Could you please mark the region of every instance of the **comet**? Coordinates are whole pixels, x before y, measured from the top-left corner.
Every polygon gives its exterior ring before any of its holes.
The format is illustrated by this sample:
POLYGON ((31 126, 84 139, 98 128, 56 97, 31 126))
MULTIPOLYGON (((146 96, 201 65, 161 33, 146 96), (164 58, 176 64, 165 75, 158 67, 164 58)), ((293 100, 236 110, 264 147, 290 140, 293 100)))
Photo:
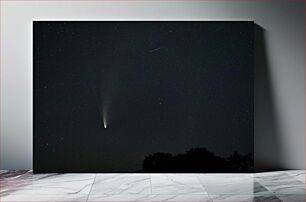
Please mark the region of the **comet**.
POLYGON ((105 114, 103 114, 103 125, 106 130, 107 127, 107 123, 105 114))
POLYGON ((104 127, 106 130, 107 126, 106 121, 104 119, 103 121, 104 127))
POLYGON ((105 107, 102 113, 103 126, 106 130, 107 126, 107 113, 105 109, 105 107))

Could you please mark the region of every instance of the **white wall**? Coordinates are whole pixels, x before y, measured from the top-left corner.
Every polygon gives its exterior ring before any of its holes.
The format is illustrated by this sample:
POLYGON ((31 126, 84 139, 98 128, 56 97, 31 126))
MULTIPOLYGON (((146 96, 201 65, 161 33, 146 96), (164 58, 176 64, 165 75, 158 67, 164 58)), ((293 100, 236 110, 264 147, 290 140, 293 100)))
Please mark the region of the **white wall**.
POLYGON ((255 56, 260 58, 255 62, 255 157, 257 167, 296 169, 305 169, 305 133, 304 129, 305 117, 305 89, 304 80, 305 76, 304 63, 305 52, 304 47, 304 4, 302 0, 289 1, 221 1, 169 1, 165 2, 159 1, 71 1, 66 2, 56 1, 1 1, 1 146, 1 169, 32 169, 32 136, 33 132, 32 81, 32 19, 49 20, 61 19, 68 20, 157 20, 253 20, 263 28, 256 49, 260 51, 255 56))

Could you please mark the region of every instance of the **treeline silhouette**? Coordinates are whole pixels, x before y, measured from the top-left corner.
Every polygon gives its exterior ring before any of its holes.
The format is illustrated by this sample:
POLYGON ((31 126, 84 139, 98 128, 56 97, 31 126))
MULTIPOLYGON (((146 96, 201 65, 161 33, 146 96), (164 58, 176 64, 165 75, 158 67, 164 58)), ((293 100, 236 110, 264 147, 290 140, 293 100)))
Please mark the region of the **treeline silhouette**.
POLYGON ((231 155, 225 158, 216 155, 212 152, 205 148, 193 148, 182 154, 173 155, 169 153, 163 153, 159 152, 146 156, 142 164, 143 172, 149 172, 154 173, 158 172, 189 173, 222 173, 229 172, 233 173, 242 172, 253 172, 253 156, 250 154, 245 155, 241 155, 237 152, 235 152, 231 155))

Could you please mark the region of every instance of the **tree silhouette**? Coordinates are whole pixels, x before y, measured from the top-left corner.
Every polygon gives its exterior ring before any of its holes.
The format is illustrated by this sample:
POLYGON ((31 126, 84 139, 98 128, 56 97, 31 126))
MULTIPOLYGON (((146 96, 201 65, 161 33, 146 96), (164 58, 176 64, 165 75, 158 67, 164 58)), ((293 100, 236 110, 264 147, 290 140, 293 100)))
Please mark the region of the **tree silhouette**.
POLYGON ((205 148, 193 148, 182 154, 173 155, 169 153, 162 153, 160 152, 148 155, 143 161, 143 172, 179 172, 185 173, 192 172, 212 172, 216 173, 225 172, 253 172, 253 158, 251 154, 245 155, 246 156, 241 155, 237 152, 234 152, 233 154, 226 158, 221 157, 216 155, 212 152, 205 148))
POLYGON ((253 168, 253 159, 251 154, 248 154, 244 156, 240 155, 239 153, 235 151, 233 154, 226 159, 229 166, 229 170, 232 172, 252 172, 253 168))

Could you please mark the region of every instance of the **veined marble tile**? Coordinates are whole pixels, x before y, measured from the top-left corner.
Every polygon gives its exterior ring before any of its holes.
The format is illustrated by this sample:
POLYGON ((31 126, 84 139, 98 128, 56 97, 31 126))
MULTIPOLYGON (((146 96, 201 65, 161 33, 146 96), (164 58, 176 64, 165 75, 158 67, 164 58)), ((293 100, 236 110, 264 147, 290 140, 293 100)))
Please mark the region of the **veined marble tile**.
POLYGON ((17 201, 24 202, 57 202, 55 201, 62 202, 86 202, 88 195, 68 195, 70 194, 62 195, 34 195, 36 194, 28 195, 17 195, 14 194, 2 197, 1 198, 1 202, 19 202, 17 201))
POLYGON ((291 176, 295 179, 300 181, 304 183, 305 183, 306 176, 305 175, 305 171, 303 170, 295 170, 291 171, 287 171, 286 173, 291 176))
POLYGON ((301 174, 301 173, 305 174, 306 172, 306 170, 289 170, 285 171, 282 171, 287 173, 290 174, 301 174))
POLYGON ((4 196, 16 190, 18 190, 26 186, 31 182, 32 178, 29 177, 32 176, 32 172, 28 171, 19 170, 13 171, 15 170, 11 171, 4 172, 1 174, 0 183, 1 183, 0 196, 4 196))
MULTIPOLYGON (((153 197, 151 197, 144 201, 158 202, 165 201, 181 202, 179 201, 186 202, 212 202, 212 201, 207 194, 185 194, 181 195, 156 195, 153 197)), ((140 201, 142 201, 141 199, 140 201)))
POLYGON ((222 194, 227 195, 227 194, 232 195, 252 195, 254 190, 253 175, 251 174, 199 174, 198 177, 201 183, 204 187, 210 196, 211 195, 218 195, 222 194))
POLYGON ((123 195, 93 195, 91 194, 88 199, 88 202, 117 202, 129 202, 133 201, 140 202, 144 201, 151 202, 163 202, 167 201, 180 202, 189 202, 187 201, 194 202, 212 202, 212 200, 206 195, 197 194, 193 195, 194 194, 178 195, 158 195, 154 194, 146 195, 137 194, 123 195))
POLYGON ((293 194, 298 195, 305 194, 306 190, 305 189, 305 184, 295 184, 292 183, 288 184, 279 184, 269 185, 265 185, 265 187, 277 195, 280 194, 293 194))
POLYGON ((283 202, 305 202, 305 194, 277 194, 276 196, 283 202))
POLYGON ((258 195, 259 194, 249 195, 237 195, 228 194, 224 195, 210 195, 210 196, 214 202, 251 202, 255 201, 253 202, 282 202, 279 198, 272 194, 258 195))
POLYGON ((164 194, 169 195, 190 194, 198 194, 207 195, 207 193, 205 189, 200 183, 198 179, 196 174, 151 174, 152 194, 164 194))
POLYGON ((228 194, 212 195, 211 194, 209 195, 211 199, 215 202, 215 201, 224 202, 228 201, 229 202, 252 202, 253 200, 253 195, 236 195, 228 194))
POLYGON ((32 172, 27 170, 14 170, 12 171, 7 171, 1 172, 0 176, 1 176, 0 180, 3 181, 8 180, 12 181, 11 180, 23 179, 26 176, 32 175, 32 172))
POLYGON ((282 202, 278 197, 273 194, 254 194, 253 199, 254 202, 282 202))
POLYGON ((306 190, 305 189, 305 184, 302 182, 296 179, 284 172, 283 173, 273 174, 275 175, 270 174, 268 175, 260 174, 262 175, 256 177, 256 181, 257 181, 264 186, 270 191, 276 194, 305 194, 306 190))
POLYGON ((89 201, 101 202, 122 201, 149 201, 153 202, 162 201, 180 201, 189 202, 203 201, 207 202, 212 200, 217 201, 236 202, 240 201, 247 202, 251 201, 300 202, 305 201, 305 183, 301 180, 306 171, 290 171, 272 172, 255 174, 255 181, 252 174, 96 174, 34 174, 30 171, 4 171, 0 173, 1 188, 0 191, 1 201, 18 201, 22 202, 27 201, 59 201, 57 202, 67 201, 72 202, 85 201, 88 196, 89 201))
POLYGON ((269 180, 267 181, 275 180, 288 179, 292 179, 292 176, 288 175, 287 171, 274 171, 272 172, 266 172, 258 173, 254 174, 255 179, 260 181, 263 180, 269 180))
POLYGON ((41 195, 46 194, 44 195, 59 194, 59 195, 66 194, 88 194, 92 185, 94 180, 95 174, 37 174, 25 173, 25 174, 13 176, 14 177, 8 177, 3 180, 4 184, 1 188, 0 196, 5 196, 10 194, 27 195, 35 194, 36 195, 41 195))
POLYGON ((254 180, 253 191, 254 194, 257 195, 270 195, 273 193, 270 191, 265 187, 258 182, 254 180))
POLYGON ((268 192, 268 190, 258 182, 254 180, 253 185, 253 193, 257 193, 268 192))
POLYGON ((151 194, 150 174, 98 174, 97 173, 96 178, 91 190, 91 194, 94 195, 109 194, 107 195, 129 194, 151 194))

